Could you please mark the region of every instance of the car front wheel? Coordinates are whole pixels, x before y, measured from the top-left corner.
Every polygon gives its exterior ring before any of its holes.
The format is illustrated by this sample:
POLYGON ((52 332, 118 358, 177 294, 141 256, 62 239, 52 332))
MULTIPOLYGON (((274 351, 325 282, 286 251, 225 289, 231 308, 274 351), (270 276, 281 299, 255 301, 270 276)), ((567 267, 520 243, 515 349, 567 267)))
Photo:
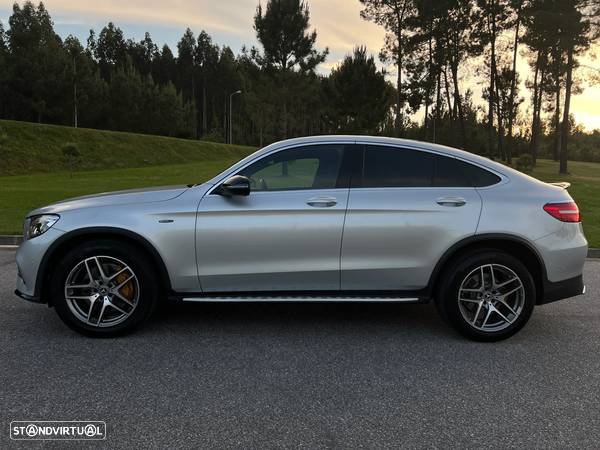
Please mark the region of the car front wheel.
POLYGON ((56 268, 52 278, 52 294, 54 305, 59 316, 69 327, 85 335, 97 337, 111 337, 129 332, 150 315, 156 303, 158 288, 153 268, 136 248, 126 243, 103 240, 80 245, 68 252, 62 259, 56 268))
POLYGON ((528 321, 532 313, 536 296, 534 280, 525 266, 513 256, 499 251, 489 250, 468 255, 455 262, 447 272, 437 297, 436 302, 442 316, 461 333, 471 339, 481 341, 496 341, 508 338, 520 330, 528 321))

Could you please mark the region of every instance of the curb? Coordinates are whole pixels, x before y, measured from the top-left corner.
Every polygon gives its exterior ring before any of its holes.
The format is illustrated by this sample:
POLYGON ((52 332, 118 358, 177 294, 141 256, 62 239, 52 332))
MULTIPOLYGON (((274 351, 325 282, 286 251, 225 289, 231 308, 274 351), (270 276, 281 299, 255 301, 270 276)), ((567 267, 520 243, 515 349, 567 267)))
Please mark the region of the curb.
MULTIPOLYGON (((16 235, 0 235, 0 246, 4 245, 7 246, 17 246, 21 244, 22 240, 22 236, 16 235)), ((600 248, 589 248, 587 258, 600 258, 600 248)))
POLYGON ((16 235, 0 235, 0 245, 5 245, 9 246, 20 245, 22 241, 22 236, 16 235))

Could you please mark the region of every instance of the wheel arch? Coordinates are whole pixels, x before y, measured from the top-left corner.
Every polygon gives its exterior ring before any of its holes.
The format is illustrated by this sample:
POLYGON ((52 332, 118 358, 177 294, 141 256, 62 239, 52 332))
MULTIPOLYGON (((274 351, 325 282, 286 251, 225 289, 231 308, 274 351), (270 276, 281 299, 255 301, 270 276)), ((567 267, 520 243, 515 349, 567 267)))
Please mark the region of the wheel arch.
POLYGON ((472 236, 462 240, 452 246, 445 252, 436 265, 430 278, 428 289, 431 296, 435 296, 438 287, 444 273, 456 260, 469 253, 482 249, 493 249, 507 253, 520 259, 527 267, 530 271, 535 282, 536 294, 536 304, 542 303, 544 298, 544 288, 547 281, 547 277, 546 268, 543 259, 539 253, 531 243, 524 239, 516 236, 505 234, 495 234, 484 234, 472 236))
POLYGON ((52 306, 52 300, 48 294, 49 282, 51 275, 49 268, 53 267, 58 260, 69 250, 74 246, 91 240, 102 239, 114 240, 131 244, 143 253, 150 258, 157 271, 158 276, 161 289, 166 293, 171 293, 171 284, 168 272, 164 263, 157 249, 144 237, 130 230, 114 227, 88 227, 65 233, 53 243, 43 257, 38 270, 38 274, 36 278, 35 295, 42 299, 47 301, 49 306, 52 306))

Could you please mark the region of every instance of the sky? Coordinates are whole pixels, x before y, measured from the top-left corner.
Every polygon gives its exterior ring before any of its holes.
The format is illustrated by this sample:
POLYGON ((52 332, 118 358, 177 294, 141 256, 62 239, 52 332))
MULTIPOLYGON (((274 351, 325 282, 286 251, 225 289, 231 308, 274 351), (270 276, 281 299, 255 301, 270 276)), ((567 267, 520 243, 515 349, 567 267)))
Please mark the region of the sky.
MULTIPOLYGON (((56 31, 63 37, 73 33, 84 43, 91 27, 98 32, 108 21, 112 21, 124 31, 126 37, 140 40, 147 30, 159 46, 166 43, 175 51, 177 42, 188 26, 197 34, 201 30, 207 31, 218 45, 229 45, 236 53, 245 45, 249 47, 257 44, 253 27, 253 18, 259 0, 45 0, 44 2, 54 21, 56 31)), ((330 53, 326 62, 320 66, 320 71, 326 74, 342 60, 357 45, 365 45, 370 52, 377 55, 383 43, 384 30, 376 25, 360 18, 361 5, 358 0, 309 0, 312 27, 318 31, 317 46, 320 50, 328 46, 330 53)), ((574 96, 571 107, 578 123, 582 123, 586 130, 600 129, 600 86, 587 87, 581 95, 574 96)), ((13 1, 9 0, 0 0, 0 19, 6 27, 13 1)), ((482 85, 476 83, 469 85, 476 97, 480 95, 482 85)), ((518 70, 526 70, 527 63, 521 57, 518 70)), ((600 68, 600 62, 587 60, 586 64, 600 68)), ((392 76, 393 68, 387 68, 392 76)))

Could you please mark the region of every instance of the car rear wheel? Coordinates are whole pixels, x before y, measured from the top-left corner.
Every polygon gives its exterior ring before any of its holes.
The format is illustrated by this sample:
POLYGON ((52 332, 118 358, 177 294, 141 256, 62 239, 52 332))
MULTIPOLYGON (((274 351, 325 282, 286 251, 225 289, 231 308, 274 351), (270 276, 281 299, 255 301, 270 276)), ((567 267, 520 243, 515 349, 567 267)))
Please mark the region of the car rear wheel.
POLYGON ((481 341, 496 341, 508 338, 520 330, 528 321, 533 310, 536 296, 534 279, 525 266, 515 257, 500 251, 488 250, 467 255, 454 262, 446 273, 435 301, 442 316, 461 333, 471 339, 481 341))
POLYGON ((148 317, 156 305, 158 289, 154 269, 136 248, 126 243, 104 240, 83 244, 68 252, 59 263, 52 277, 52 296, 56 310, 61 319, 71 328, 85 335, 99 337, 110 337, 127 333, 148 317))

